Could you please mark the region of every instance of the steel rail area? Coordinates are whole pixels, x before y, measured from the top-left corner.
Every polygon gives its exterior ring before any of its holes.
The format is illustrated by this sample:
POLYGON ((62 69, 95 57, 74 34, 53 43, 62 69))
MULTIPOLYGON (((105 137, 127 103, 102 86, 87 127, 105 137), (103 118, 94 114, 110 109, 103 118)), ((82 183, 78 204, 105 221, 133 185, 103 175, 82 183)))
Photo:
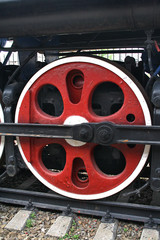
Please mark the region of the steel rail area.
POLYGON ((18 205, 26 206, 32 206, 37 208, 53 210, 61 211, 67 214, 74 213, 82 214, 91 215, 102 217, 107 221, 113 218, 125 220, 139 221, 140 222, 149 223, 151 222, 155 224, 160 224, 160 207, 156 206, 137 204, 120 202, 114 201, 107 201, 106 199, 95 201, 81 201, 67 198, 54 193, 46 193, 23 190, 4 188, 0 188, 0 202, 18 205))

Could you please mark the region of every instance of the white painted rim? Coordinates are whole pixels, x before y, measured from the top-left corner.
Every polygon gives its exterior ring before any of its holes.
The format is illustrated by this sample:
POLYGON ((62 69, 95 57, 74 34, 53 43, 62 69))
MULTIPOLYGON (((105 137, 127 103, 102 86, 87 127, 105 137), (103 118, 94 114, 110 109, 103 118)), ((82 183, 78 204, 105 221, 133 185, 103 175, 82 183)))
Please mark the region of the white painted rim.
MULTIPOLYGON (((145 99, 140 90, 134 82, 121 70, 115 66, 108 62, 95 58, 83 56, 72 56, 74 57, 63 58, 53 62, 49 64, 36 73, 29 81, 24 88, 21 94, 16 108, 15 119, 15 123, 18 123, 18 117, 21 104, 25 95, 28 90, 37 79, 43 74, 47 71, 53 68, 63 64, 79 62, 88 63, 94 64, 105 68, 108 69, 120 77, 132 90, 135 94, 142 108, 145 120, 145 124, 149 126, 149 125, 153 124, 151 122, 151 118, 149 109, 145 100, 145 99)), ((118 186, 106 192, 101 193, 97 194, 83 195, 85 194, 78 194, 67 192, 56 187, 51 184, 42 177, 33 167, 27 160, 23 152, 20 142, 19 138, 17 136, 17 141, 20 152, 24 161, 33 174, 37 177, 36 178, 49 188, 54 191, 64 196, 76 199, 87 200, 92 200, 104 198, 112 195, 120 191, 129 185, 138 175, 141 171, 145 164, 149 154, 150 149, 150 145, 145 145, 143 154, 142 155, 141 159, 138 165, 130 176, 122 183, 118 186)))
MULTIPOLYGON (((1 136, 1 140, 0 141, 1 141, 0 146, 0 158, 1 158, 3 153, 5 142, 5 137, 3 136, 1 136)), ((0 117, 1 123, 4 123, 4 116, 1 104, 0 105, 0 117)))

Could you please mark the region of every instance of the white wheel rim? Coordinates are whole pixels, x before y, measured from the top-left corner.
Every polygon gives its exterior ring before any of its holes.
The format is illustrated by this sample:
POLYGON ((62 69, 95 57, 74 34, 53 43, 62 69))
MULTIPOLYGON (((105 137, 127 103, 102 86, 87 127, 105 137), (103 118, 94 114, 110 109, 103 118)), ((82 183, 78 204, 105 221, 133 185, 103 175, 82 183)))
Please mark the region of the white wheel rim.
MULTIPOLYGON (((3 153, 5 142, 5 137, 3 136, 1 136, 0 149, 0 158, 1 158, 3 153)), ((1 104, 0 105, 0 122, 3 123, 4 123, 4 116, 1 104)))

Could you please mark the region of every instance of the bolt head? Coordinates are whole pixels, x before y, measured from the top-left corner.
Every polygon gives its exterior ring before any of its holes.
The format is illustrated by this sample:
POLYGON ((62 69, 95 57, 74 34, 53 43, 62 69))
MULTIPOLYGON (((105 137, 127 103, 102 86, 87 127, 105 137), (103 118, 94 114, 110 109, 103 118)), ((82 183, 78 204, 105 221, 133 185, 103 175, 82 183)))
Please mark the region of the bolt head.
POLYGON ((87 142, 91 141, 91 140, 93 136, 93 131, 92 127, 86 124, 82 126, 80 130, 79 135, 81 141, 86 141, 87 142))
POLYGON ((113 130, 108 126, 102 126, 97 129, 97 133, 96 135, 97 139, 100 144, 109 144, 111 141, 113 137, 113 130))
POLYGON ((83 140, 87 139, 88 135, 88 131, 84 128, 83 127, 80 131, 79 135, 82 140, 83 140))

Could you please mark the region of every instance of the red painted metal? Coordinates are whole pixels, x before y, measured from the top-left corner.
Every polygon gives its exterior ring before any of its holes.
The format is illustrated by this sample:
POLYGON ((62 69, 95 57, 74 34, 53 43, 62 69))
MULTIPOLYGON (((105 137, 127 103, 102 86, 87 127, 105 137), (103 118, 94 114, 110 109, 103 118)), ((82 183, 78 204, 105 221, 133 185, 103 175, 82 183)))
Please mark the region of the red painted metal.
MULTIPOLYGON (((119 124, 131 124, 144 125, 145 123, 143 111, 135 94, 125 82, 113 72, 102 67, 87 63, 68 63, 56 67, 46 72, 37 79, 27 92, 23 99, 20 109, 18 122, 24 123, 57 124, 63 124, 67 117, 74 115, 82 116, 90 122, 110 121, 119 124), (122 89, 124 96, 124 101, 122 106, 118 112, 108 116, 98 116, 93 112, 91 104, 93 92, 97 86, 105 81, 115 83, 122 89), (37 99, 38 92, 45 84, 52 84, 58 89, 62 96, 64 107, 63 113, 58 117, 49 116, 40 109, 37 99), (81 80, 77 88, 77 82, 74 90, 74 85, 71 86, 71 80, 68 80, 67 75, 74 70, 78 70, 83 74, 84 82, 81 80), (135 120, 131 123, 127 121, 126 117, 129 113, 135 115, 135 120), (72 93, 67 89, 72 87, 72 93)), ((126 145, 115 145, 114 147, 120 150, 124 155, 126 162, 125 169, 120 174, 113 176, 109 176, 101 171, 96 164, 93 154, 93 150, 96 145, 88 143, 79 147, 73 147, 64 140, 56 139, 50 139, 36 138, 32 139, 26 138, 20 138, 21 147, 27 159, 41 176, 51 184, 62 190, 72 193, 81 194, 96 194, 108 191, 118 186, 128 178, 133 172, 137 166, 140 160, 144 150, 144 146, 140 145, 136 145, 134 148, 130 148, 126 145), (41 153, 44 146, 52 143, 57 143, 63 146, 66 152, 66 163, 64 169, 59 173, 52 172, 46 168, 42 162, 41 153), (80 179, 78 175, 79 171, 83 171, 87 173, 87 178, 84 180, 80 179)))

